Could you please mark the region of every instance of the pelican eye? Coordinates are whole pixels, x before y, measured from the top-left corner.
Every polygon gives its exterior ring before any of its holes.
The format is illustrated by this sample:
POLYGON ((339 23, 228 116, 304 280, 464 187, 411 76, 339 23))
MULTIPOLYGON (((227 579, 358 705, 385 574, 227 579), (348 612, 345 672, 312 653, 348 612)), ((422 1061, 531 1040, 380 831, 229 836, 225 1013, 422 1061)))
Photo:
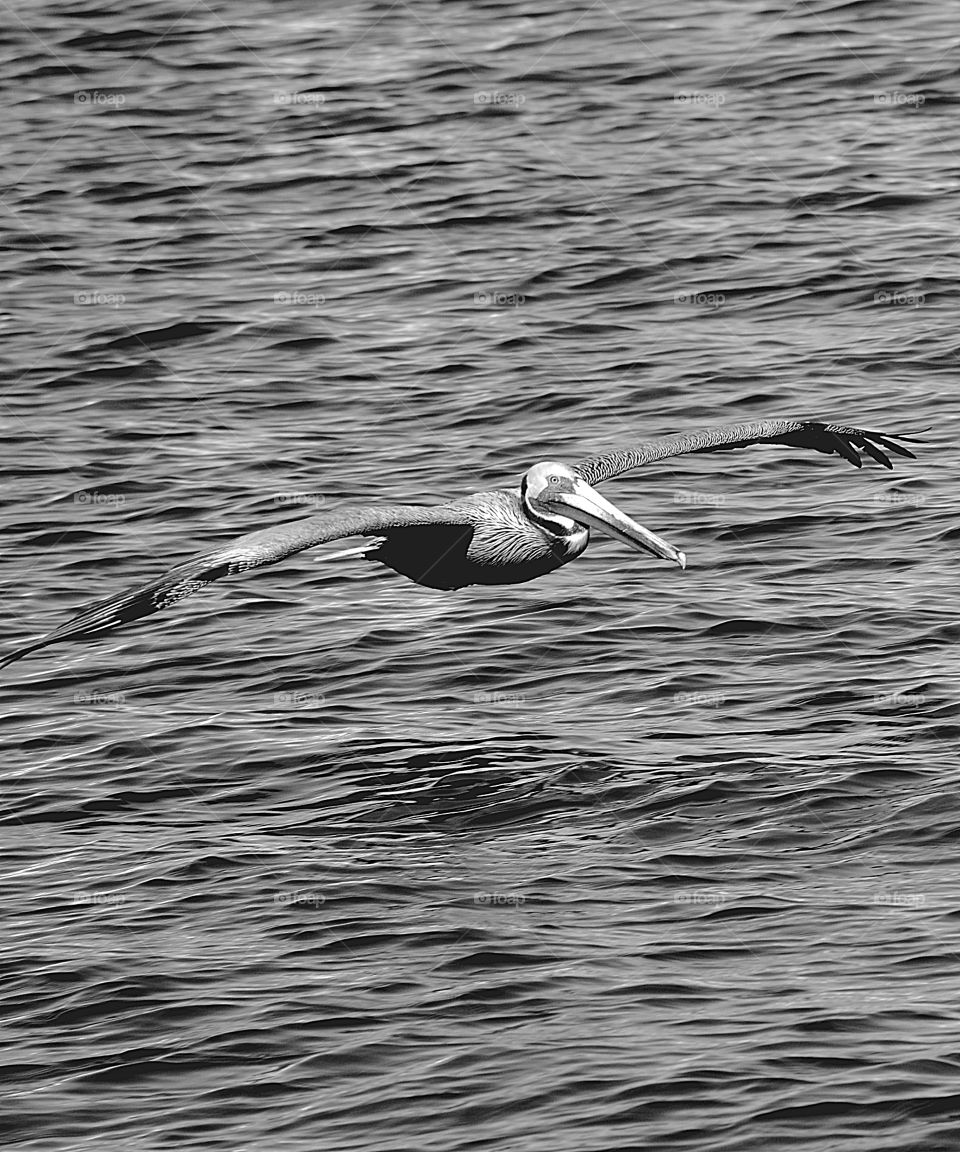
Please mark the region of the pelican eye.
POLYGON ((560 485, 561 481, 560 477, 556 475, 552 475, 548 477, 548 483, 558 486, 560 485))

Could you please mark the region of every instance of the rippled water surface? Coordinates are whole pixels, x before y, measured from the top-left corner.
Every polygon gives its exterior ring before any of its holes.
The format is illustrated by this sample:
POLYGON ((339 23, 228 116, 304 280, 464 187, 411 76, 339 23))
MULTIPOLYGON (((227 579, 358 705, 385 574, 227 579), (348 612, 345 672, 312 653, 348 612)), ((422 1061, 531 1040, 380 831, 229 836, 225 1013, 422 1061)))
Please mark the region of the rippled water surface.
POLYGON ((14 4, 2 25, 5 294, 0 475, 3 642, 24 643, 85 604, 243 532, 355 501, 434 502, 516 480, 538 458, 576 459, 673 431, 764 416, 823 417, 926 438, 893 472, 782 447, 675 459, 611 481, 605 494, 690 556, 686 573, 600 538, 579 561, 530 584, 437 593, 371 564, 310 553, 214 588, 124 632, 40 652, 1 673, 4 1146, 26 1149, 419 1150, 804 1149, 810 1152, 947 1151, 960 1147, 960 948, 955 466, 957 391, 958 28, 954 4, 697 0, 691 3, 369 2, 14 4))

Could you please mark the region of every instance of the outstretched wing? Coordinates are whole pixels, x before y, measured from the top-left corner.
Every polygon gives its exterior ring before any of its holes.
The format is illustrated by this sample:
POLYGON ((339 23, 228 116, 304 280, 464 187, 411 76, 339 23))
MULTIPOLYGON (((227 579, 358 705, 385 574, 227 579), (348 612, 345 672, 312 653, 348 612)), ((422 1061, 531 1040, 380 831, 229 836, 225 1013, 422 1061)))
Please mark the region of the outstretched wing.
POLYGON ((858 448, 889 469, 894 465, 884 451, 914 459, 914 454, 897 441, 914 442, 917 438, 900 434, 891 435, 838 424, 829 424, 816 421, 766 420, 743 424, 722 426, 648 441, 633 448, 588 458, 575 465, 577 473, 591 485, 645 464, 687 453, 729 451, 755 444, 780 444, 841 456, 857 467, 863 466, 858 448))
POLYGON ((295 553, 323 543, 351 536, 374 536, 392 529, 419 525, 456 523, 456 512, 448 505, 433 506, 393 505, 340 513, 324 513, 247 534, 216 550, 192 558, 174 567, 152 582, 94 603, 46 636, 7 655, 0 662, 2 667, 36 650, 61 641, 85 638, 106 632, 156 612, 194 593, 213 581, 248 570, 273 564, 295 553))

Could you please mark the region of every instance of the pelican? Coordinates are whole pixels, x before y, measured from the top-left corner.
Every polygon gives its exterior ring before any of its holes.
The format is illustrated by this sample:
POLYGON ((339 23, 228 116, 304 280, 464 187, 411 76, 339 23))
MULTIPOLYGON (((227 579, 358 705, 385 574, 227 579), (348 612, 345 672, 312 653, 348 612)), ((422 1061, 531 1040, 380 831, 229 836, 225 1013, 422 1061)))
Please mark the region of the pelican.
POLYGON ((596 491, 593 485, 644 465, 684 454, 735 450, 756 444, 776 444, 834 454, 861 468, 861 450, 888 469, 893 466, 886 452, 915 459, 915 455, 896 440, 915 441, 917 437, 883 433, 819 421, 765 420, 675 435, 644 442, 635 447, 585 459, 572 466, 550 460, 534 464, 522 477, 519 488, 479 492, 437 506, 387 505, 323 513, 249 533, 220 548, 184 561, 149 583, 93 603, 57 629, 0 659, 0 668, 50 644, 97 636, 161 610, 223 577, 272 564, 308 548, 349 537, 373 537, 366 545, 334 554, 359 556, 386 566, 417 583, 434 589, 451 590, 465 586, 521 583, 543 576, 583 554, 592 527, 634 548, 686 568, 685 554, 622 512, 596 491))

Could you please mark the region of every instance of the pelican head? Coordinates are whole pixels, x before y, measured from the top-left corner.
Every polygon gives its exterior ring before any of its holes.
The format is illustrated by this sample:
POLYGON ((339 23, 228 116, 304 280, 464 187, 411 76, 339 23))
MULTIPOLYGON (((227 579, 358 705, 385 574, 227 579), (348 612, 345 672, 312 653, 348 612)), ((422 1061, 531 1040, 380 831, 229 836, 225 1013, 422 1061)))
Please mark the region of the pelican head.
POLYGON ((567 465, 548 461, 535 464, 526 472, 521 485, 521 498, 535 522, 541 517, 547 521, 560 522, 567 533, 577 525, 595 528, 635 548, 672 561, 685 568, 686 556, 664 540, 637 523, 609 502, 567 465))

